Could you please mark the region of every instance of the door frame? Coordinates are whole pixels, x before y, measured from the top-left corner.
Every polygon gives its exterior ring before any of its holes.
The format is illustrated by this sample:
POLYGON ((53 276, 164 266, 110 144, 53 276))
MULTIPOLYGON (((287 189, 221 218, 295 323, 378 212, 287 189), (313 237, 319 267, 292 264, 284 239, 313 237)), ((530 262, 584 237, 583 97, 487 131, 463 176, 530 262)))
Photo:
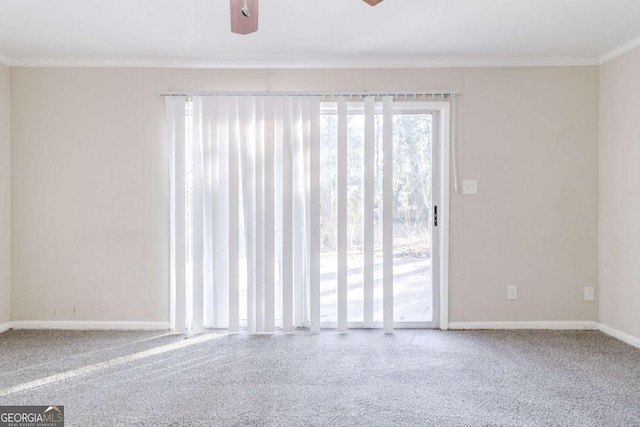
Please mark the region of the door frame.
POLYGON ((427 328, 447 330, 449 326, 449 242, 450 200, 450 168, 451 146, 451 107, 454 102, 444 101, 416 101, 412 102, 394 102, 394 113, 428 113, 433 115, 433 128, 432 155, 435 160, 432 173, 432 181, 435 185, 432 197, 433 205, 438 207, 438 226, 433 228, 433 246, 437 248, 437 253, 432 254, 432 272, 434 284, 432 291, 434 314, 432 322, 394 322, 394 328, 427 328))

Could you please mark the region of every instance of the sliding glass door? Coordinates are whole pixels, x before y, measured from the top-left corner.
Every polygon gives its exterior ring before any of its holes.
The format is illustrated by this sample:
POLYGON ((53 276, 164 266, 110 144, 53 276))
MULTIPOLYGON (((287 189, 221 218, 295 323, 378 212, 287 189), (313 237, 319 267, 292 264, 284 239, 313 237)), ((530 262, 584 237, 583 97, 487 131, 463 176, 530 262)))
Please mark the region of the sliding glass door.
MULTIPOLYGON (((437 256, 438 234, 435 225, 438 195, 438 185, 434 180, 438 175, 438 146, 436 114, 416 105, 399 104, 394 106, 393 123, 393 192, 392 197, 393 227, 393 316, 395 327, 437 327, 438 310, 437 269, 434 260, 437 256)), ((373 149, 370 157, 366 156, 365 115, 361 103, 349 103, 348 108, 346 148, 347 242, 346 254, 347 276, 347 316, 349 327, 381 327, 383 320, 383 151, 384 121, 378 103, 373 126, 373 149), (367 208, 371 209, 373 228, 372 242, 373 262, 367 265, 365 258, 365 218, 367 208), (366 321, 365 312, 367 308, 365 276, 371 276, 373 285, 372 324, 366 321), (372 206, 367 206, 365 195, 366 168, 373 173, 373 195, 372 206)), ((338 118, 336 104, 325 103, 321 119, 320 211, 321 239, 321 320, 324 327, 332 327, 338 322, 338 270, 340 262, 338 252, 338 118)))
POLYGON ((255 332, 273 332, 277 327, 288 333, 295 328, 338 328, 383 328, 387 332, 403 327, 439 327, 439 214, 436 200, 445 200, 440 193, 440 112, 428 109, 437 103, 395 102, 391 96, 363 96, 356 102, 338 96, 333 103, 317 97, 204 97, 166 99, 167 131, 170 159, 171 274, 170 301, 172 329, 194 331, 208 327, 255 332))

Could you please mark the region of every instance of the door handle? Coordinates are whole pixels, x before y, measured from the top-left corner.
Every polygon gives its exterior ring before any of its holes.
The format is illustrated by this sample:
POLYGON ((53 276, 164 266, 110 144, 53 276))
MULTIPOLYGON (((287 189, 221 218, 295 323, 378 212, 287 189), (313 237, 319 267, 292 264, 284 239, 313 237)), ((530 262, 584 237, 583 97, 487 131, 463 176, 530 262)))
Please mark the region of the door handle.
POLYGON ((434 207, 434 227, 437 227, 438 225, 438 208, 436 204, 434 207))

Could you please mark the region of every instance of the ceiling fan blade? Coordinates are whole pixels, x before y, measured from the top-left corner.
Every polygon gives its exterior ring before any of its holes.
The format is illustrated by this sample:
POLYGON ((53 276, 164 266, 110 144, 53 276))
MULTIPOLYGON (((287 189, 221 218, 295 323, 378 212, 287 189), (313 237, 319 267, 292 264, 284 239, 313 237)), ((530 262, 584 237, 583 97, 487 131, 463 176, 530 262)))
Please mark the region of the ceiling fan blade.
POLYGON ((384 0, 364 0, 366 3, 372 6, 375 6, 383 1, 384 0))
POLYGON ((239 34, 249 34, 258 31, 259 4, 259 0, 230 0, 231 20, 231 32, 239 34))

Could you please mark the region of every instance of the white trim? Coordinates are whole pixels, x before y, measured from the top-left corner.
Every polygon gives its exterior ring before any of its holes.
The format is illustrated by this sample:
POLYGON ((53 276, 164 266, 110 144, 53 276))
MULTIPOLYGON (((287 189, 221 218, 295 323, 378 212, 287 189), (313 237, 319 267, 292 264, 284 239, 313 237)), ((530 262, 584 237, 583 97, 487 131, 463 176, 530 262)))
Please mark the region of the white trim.
POLYGON ((0 334, 7 331, 8 330, 12 328, 11 322, 5 322, 7 323, 0 324, 0 334))
POLYGON ((640 348, 640 338, 635 337, 631 335, 616 329, 610 327, 599 322, 599 330, 604 333, 608 335, 624 342, 635 347, 640 348))
POLYGON ((619 46, 604 54, 599 57, 599 64, 601 65, 614 59, 636 48, 640 47, 640 36, 639 36, 619 46))
POLYGON ((487 321, 485 322, 453 322, 449 323, 449 329, 456 330, 599 330, 599 326, 598 322, 592 321, 487 321))
MULTIPOLYGON (((640 339, 624 332, 594 321, 526 321, 520 322, 490 321, 488 322, 452 322, 447 325, 450 330, 597 330, 601 332, 635 347, 640 348, 640 339)), ((21 330, 97 330, 144 331, 169 330, 169 322, 148 322, 140 321, 134 322, 112 321, 14 321, 0 324, 0 334, 10 329, 21 330)), ((414 327, 421 328, 427 326, 420 323, 394 322, 394 328, 410 328, 414 327)), ((334 328, 338 325, 335 322, 322 322, 321 328, 334 328)), ((365 325, 360 323, 349 323, 349 328, 361 328, 365 325)), ((383 324, 379 322, 373 325, 379 329, 383 324)))
POLYGON ((151 331, 156 330, 170 330, 170 322, 120 321, 14 321, 9 323, 12 329, 34 330, 43 329, 74 330, 145 330, 151 331))
POLYGON ((267 57, 259 57, 247 59, 233 58, 214 60, 119 59, 37 58, 16 58, 0 57, 5 58, 6 64, 12 67, 44 67, 147 68, 166 68, 261 69, 294 68, 292 69, 319 68, 454 68, 477 67, 526 67, 559 66, 595 66, 601 63, 600 58, 578 58, 562 57, 520 58, 516 57, 492 58, 419 58, 412 57, 398 58, 372 57, 351 58, 329 57, 283 57, 279 58, 267 57))
MULTIPOLYGON (((439 246, 440 246, 440 307, 440 329, 445 330, 449 329, 449 248, 450 196, 450 173, 451 129, 451 104, 448 102, 441 102, 434 105, 440 112, 441 149, 440 180, 441 187, 440 194, 441 199, 439 217, 440 222, 438 227, 440 232, 439 246)), ((454 122, 452 126, 458 126, 454 122)))
POLYGON ((7 57, 7 56, 0 54, 0 64, 8 66, 10 66, 11 62, 10 58, 7 57))

